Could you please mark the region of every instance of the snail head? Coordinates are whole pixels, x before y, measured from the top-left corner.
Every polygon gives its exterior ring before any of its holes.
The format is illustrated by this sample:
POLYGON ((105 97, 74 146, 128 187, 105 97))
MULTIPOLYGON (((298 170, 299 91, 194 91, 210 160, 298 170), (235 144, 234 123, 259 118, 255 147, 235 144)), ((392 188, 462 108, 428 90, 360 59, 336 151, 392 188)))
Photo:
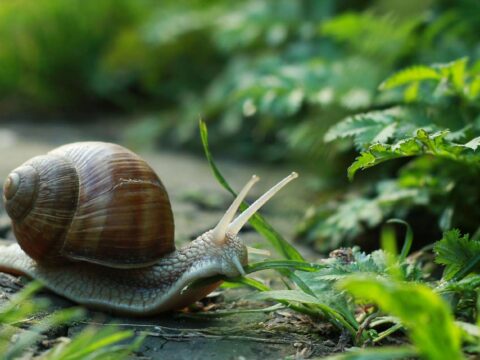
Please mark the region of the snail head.
POLYGON ((254 174, 237 196, 219 222, 211 232, 211 241, 218 247, 224 248, 223 255, 223 266, 225 275, 229 276, 246 275, 242 265, 246 265, 248 261, 247 250, 243 242, 239 239, 238 234, 242 228, 254 214, 282 188, 291 181, 299 176, 296 172, 290 174, 267 191, 238 216, 234 219, 235 215, 252 186, 260 179, 254 174))

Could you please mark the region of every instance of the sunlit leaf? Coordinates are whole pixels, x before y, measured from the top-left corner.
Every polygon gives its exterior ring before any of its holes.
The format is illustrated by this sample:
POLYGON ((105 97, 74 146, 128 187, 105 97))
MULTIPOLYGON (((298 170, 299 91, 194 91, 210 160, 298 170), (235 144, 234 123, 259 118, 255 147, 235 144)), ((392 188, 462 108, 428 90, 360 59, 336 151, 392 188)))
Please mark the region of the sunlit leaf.
POLYGON ((463 359, 460 338, 461 334, 447 305, 438 294, 425 285, 401 282, 386 279, 355 275, 342 281, 339 286, 353 294, 357 298, 378 304, 382 310, 399 318, 408 331, 409 336, 421 355, 426 358, 434 360, 453 359, 463 359))
POLYGON ((385 90, 391 89, 400 86, 424 80, 440 80, 442 77, 438 70, 427 66, 415 66, 402 70, 393 75, 386 80, 380 85, 380 89, 385 90))

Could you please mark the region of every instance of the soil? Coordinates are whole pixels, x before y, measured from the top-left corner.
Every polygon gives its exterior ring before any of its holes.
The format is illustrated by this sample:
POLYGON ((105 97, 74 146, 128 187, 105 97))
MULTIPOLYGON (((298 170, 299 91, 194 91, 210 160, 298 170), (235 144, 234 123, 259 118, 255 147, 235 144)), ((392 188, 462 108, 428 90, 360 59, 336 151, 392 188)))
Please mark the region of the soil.
MULTIPOLYGON (((269 303, 255 303, 248 300, 249 290, 241 289, 220 289, 201 302, 182 312, 176 312, 153 317, 140 319, 112 316, 108 314, 89 311, 83 320, 55 332, 49 332, 38 346, 47 347, 60 337, 72 337, 88 325, 107 326, 111 324, 148 334, 141 348, 131 359, 258 359, 305 358, 325 355, 345 348, 343 337, 328 324, 319 319, 314 319, 283 309, 268 313, 244 313, 215 318, 208 316, 213 310, 231 309, 236 310, 267 307, 269 303)), ((134 149, 156 170, 169 192, 175 216, 177 247, 215 225, 232 198, 215 180, 204 157, 168 151, 145 151, 134 149)), ((38 126, 27 124, 11 124, 0 129, 0 179, 4 179, 11 170, 31 157, 44 153, 61 144, 74 141, 97 140, 121 142, 118 125, 106 124, 92 124, 74 127, 67 124, 54 124, 38 126)), ((270 202, 261 212, 268 221, 288 239, 292 239, 295 231, 294 226, 302 215, 308 200, 304 184, 308 183, 308 175, 301 173, 301 177, 270 202)), ((236 190, 254 173, 261 177, 261 181, 252 192, 251 200, 292 170, 298 169, 271 167, 265 165, 218 161, 217 165, 236 190)), ((0 303, 5 302, 29 280, 0 273, 0 303)), ((51 311, 76 305, 45 290, 39 296, 49 298, 51 311)), ((242 235, 248 246, 270 249, 255 231, 247 228, 242 235)), ((2 210, 0 214, 0 236, 12 239, 8 217, 2 210)), ((266 272, 258 276, 269 282, 275 281, 275 273, 266 272)), ((313 259, 316 255, 296 244, 307 258, 313 259)), ((253 261, 262 259, 258 255, 253 261)), ((39 349, 31 349, 34 354, 39 349)), ((272 259, 276 256, 272 250, 272 259)))

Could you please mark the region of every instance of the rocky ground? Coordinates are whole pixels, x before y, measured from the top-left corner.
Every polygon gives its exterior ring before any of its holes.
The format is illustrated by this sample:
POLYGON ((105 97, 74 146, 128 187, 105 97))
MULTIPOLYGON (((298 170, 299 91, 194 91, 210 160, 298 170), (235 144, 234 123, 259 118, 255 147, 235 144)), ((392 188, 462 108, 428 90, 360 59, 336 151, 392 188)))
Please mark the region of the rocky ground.
MULTIPOLYGON (((270 313, 245 313, 224 317, 212 318, 201 315, 207 310, 228 309, 245 309, 264 306, 269 304, 255 304, 248 300, 248 291, 244 289, 221 289, 202 302, 195 305, 193 310, 140 319, 111 316, 103 313, 90 312, 84 320, 48 334, 44 340, 51 340, 61 336, 71 337, 89 324, 105 325, 114 324, 148 334, 140 350, 133 358, 142 359, 159 358, 176 359, 276 359, 288 357, 299 358, 322 355, 341 350, 345 344, 343 338, 334 332, 329 325, 286 310, 280 310, 270 313)), ((197 156, 174 153, 166 151, 146 152, 138 151, 158 173, 169 192, 175 216, 177 245, 181 245, 213 226, 231 201, 230 197, 213 178, 207 163, 201 155, 197 156)), ((68 142, 86 140, 118 141, 116 126, 89 126, 51 125, 37 128, 31 125, 11 124, 0 128, 0 179, 4 179, 9 171, 31 157, 46 152, 56 146, 68 142)), ((262 212, 271 224, 289 240, 293 237, 295 226, 309 198, 304 189, 309 177, 302 174, 301 178, 278 195, 262 212)), ((232 185, 238 189, 254 173, 260 176, 262 180, 252 192, 252 200, 283 176, 296 169, 267 167, 253 164, 244 164, 220 161, 218 165, 232 185)), ((0 300, 4 302, 23 285, 26 279, 0 274, 0 300)), ((40 295, 50 300, 52 310, 74 305, 68 301, 45 291, 40 295)), ((249 246, 269 248, 253 230, 247 229, 243 236, 249 246)), ((0 234, 11 238, 7 217, 0 213, 0 234)), ((274 274, 261 274, 266 281, 275 281, 274 274)), ((308 258, 314 257, 307 249, 300 249, 308 258)))

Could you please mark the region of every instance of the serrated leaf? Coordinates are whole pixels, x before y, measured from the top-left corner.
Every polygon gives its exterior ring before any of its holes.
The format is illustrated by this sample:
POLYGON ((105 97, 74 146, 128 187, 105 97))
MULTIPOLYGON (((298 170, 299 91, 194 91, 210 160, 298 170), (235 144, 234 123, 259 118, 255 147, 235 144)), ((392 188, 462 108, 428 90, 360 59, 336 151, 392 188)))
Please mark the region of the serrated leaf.
POLYGON ((351 250, 351 259, 347 263, 340 258, 332 258, 328 259, 324 267, 314 272, 300 274, 305 283, 314 291, 315 295, 320 296, 324 290, 326 282, 331 281, 337 281, 353 274, 360 273, 369 273, 377 275, 383 275, 387 274, 387 261, 385 253, 383 250, 378 250, 368 254, 362 252, 356 247, 351 250))
POLYGON ((444 273, 444 277, 447 281, 453 278, 458 278, 466 276, 470 272, 476 271, 480 270, 479 262, 480 258, 480 241, 469 239, 468 235, 461 236, 459 229, 454 229, 444 233, 443 238, 435 244, 434 249, 436 256, 435 261, 440 264, 446 265, 444 273))
MULTIPOLYGON (((346 298, 342 292, 339 292, 335 285, 338 281, 347 278, 353 274, 358 274, 362 273, 367 274, 372 277, 379 276, 389 276, 389 272, 391 263, 388 261, 386 253, 382 250, 378 250, 368 254, 361 252, 356 246, 352 249, 344 249, 345 255, 343 256, 333 257, 326 260, 323 268, 313 272, 298 272, 298 275, 304 282, 317 298, 340 313, 352 324, 356 324, 352 303, 346 298)), ((403 266, 403 262, 398 263, 398 265, 403 266)))
POLYGON ((354 140, 358 147, 360 147, 377 142, 385 142, 393 136, 397 125, 395 118, 396 112, 395 110, 389 110, 385 111, 380 111, 370 112, 349 117, 338 123, 329 129, 324 138, 324 141, 329 142, 341 138, 350 137, 354 137, 354 140))
POLYGON ((349 180, 352 181, 355 175, 358 170, 363 170, 372 166, 376 165, 376 159, 374 155, 369 152, 362 152, 359 157, 357 157, 353 163, 348 167, 347 171, 347 175, 349 180))
POLYGON ((407 138, 392 145, 386 144, 373 144, 355 160, 347 170, 348 178, 352 180, 356 172, 376 165, 386 161, 398 158, 414 156, 419 156, 427 154, 460 162, 469 165, 479 166, 480 162, 480 155, 469 153, 465 150, 478 146, 476 139, 464 145, 458 144, 451 141, 446 138, 450 131, 445 130, 430 134, 424 129, 418 129, 414 137, 407 138))
POLYGON ((349 180, 353 180, 355 173, 359 170, 363 170, 365 169, 386 161, 398 158, 410 156, 417 154, 421 151, 421 147, 418 143, 415 138, 412 138, 400 141, 393 145, 383 144, 375 144, 370 146, 366 152, 361 153, 347 170, 347 173, 349 180))
POLYGON ((408 68, 398 72, 386 79, 380 86, 380 90, 386 90, 420 81, 425 80, 439 80, 443 77, 438 71, 430 67, 426 66, 419 65, 408 68))

